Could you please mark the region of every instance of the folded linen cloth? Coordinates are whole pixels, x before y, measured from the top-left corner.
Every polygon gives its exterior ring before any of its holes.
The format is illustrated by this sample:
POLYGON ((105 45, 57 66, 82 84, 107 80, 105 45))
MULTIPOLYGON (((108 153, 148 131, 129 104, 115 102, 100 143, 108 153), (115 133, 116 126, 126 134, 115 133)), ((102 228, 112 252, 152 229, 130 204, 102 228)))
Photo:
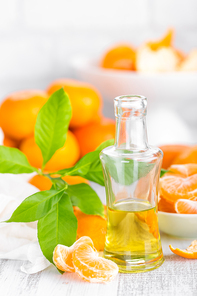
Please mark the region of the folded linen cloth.
POLYGON ((1 222, 10 218, 12 213, 25 198, 39 191, 37 188, 31 185, 26 180, 29 179, 29 175, 24 175, 0 174, 0 243, 0 259, 7 259, 24 260, 25 262, 21 267, 21 271, 30 274, 38 272, 46 268, 51 264, 43 255, 39 246, 37 235, 37 222, 25 223, 5 223, 1 222))

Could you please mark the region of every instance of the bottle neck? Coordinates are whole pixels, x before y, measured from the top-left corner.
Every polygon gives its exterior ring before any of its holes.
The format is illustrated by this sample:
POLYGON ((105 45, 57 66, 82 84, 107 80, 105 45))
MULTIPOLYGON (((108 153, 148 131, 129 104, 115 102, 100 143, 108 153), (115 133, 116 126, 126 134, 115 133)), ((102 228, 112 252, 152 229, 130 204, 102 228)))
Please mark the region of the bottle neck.
POLYGON ((146 122, 146 117, 144 116, 139 116, 123 117, 119 116, 117 117, 116 118, 116 129, 115 144, 116 148, 120 149, 133 150, 146 150, 148 147, 147 135, 146 122))

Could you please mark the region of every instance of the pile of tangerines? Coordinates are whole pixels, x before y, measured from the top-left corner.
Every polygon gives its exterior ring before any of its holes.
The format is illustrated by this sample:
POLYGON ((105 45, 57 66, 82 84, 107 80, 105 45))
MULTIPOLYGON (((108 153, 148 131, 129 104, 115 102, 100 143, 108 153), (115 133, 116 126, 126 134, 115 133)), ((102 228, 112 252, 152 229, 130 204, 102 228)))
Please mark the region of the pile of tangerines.
MULTIPOLYGON (((71 167, 85 154, 94 150, 103 142, 109 139, 114 139, 115 133, 115 124, 112 119, 106 118, 102 115, 102 98, 99 92, 91 85, 76 80, 64 79, 54 81, 50 84, 46 91, 36 90, 29 90, 13 93, 4 99, 0 107, 0 125, 4 134, 4 139, 3 144, 6 146, 19 148, 27 157, 31 165, 41 169, 42 161, 42 155, 40 150, 36 144, 34 138, 34 129, 37 115, 42 106, 45 104, 51 94, 63 87, 65 91, 69 96, 72 107, 72 118, 70 123, 66 141, 64 146, 58 150, 47 164, 45 168, 46 172, 52 172, 71 167)), ((86 215, 81 212, 78 208, 74 208, 74 212, 78 220, 78 238, 86 234, 91 237, 97 250, 103 250, 106 231, 106 220, 98 216, 86 215)), ((41 190, 49 190, 52 184, 50 180, 43 176, 35 175, 29 182, 41 190)), ((89 183, 84 178, 76 176, 67 176, 63 178, 68 184, 89 183)))
POLYGON ((66 143, 63 148, 59 149, 48 163, 45 169, 48 171, 55 171, 73 166, 81 156, 96 149, 103 141, 114 138, 115 132, 115 125, 113 120, 104 117, 101 112, 102 106, 102 98, 98 91, 91 85, 79 81, 67 79, 62 79, 53 82, 49 86, 46 91, 34 90, 20 91, 9 95, 3 102, 0 107, 0 125, 4 133, 4 145, 18 148, 25 153, 31 165, 40 168, 42 161, 42 155, 35 142, 33 133, 37 115, 42 106, 44 105, 51 94, 63 87, 65 91, 69 96, 72 107, 72 118, 70 122, 69 130, 66 143))

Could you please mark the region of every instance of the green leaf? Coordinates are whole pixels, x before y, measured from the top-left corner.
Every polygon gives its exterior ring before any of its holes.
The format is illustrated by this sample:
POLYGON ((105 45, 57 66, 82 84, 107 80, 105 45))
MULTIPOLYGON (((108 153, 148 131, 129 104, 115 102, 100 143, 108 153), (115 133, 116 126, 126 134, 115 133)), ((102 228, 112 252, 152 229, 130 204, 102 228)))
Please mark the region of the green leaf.
POLYGON ((105 164, 106 169, 109 174, 115 181, 116 182, 126 186, 130 185, 139 179, 147 175, 153 168, 155 164, 153 163, 142 162, 136 161, 135 160, 124 157, 113 158, 108 155, 103 154, 102 156, 105 164))
POLYGON ((82 212, 86 214, 97 215, 104 216, 104 208, 102 203, 96 192, 87 184, 81 183, 82 184, 73 185, 69 185, 67 191, 67 192, 71 199, 73 206, 75 206, 79 207, 82 212))
POLYGON ((30 165, 26 157, 21 151, 16 148, 12 148, 3 146, 0 146, 0 173, 23 174, 21 173, 31 173, 37 171, 39 171, 38 170, 30 165))
POLYGON ((51 158, 56 151, 63 146, 66 140, 68 128, 72 113, 71 110, 71 105, 68 97, 64 90, 60 89, 51 95, 47 102, 41 109, 38 114, 36 123, 35 128, 35 140, 37 144, 41 150, 43 158, 43 168, 51 158))
MULTIPOLYGON (((95 151, 94 151, 87 154, 78 161, 75 166, 55 172, 54 174, 60 174, 62 176, 70 175, 71 176, 83 176, 88 172, 91 165, 95 158, 95 151)), ((98 154, 97 152, 96 155, 98 154)))
POLYGON ((115 145, 114 144, 114 139, 109 139, 111 140, 108 140, 104 142, 96 148, 97 149, 95 150, 100 152, 105 148, 109 146, 115 145))
POLYGON ((90 166, 88 173, 83 176, 85 178, 89 180, 99 184, 103 186, 104 186, 104 181, 102 167, 101 162, 99 156, 100 152, 99 151, 95 151, 94 160, 90 166))
POLYGON ((35 221, 45 216, 51 209, 61 198, 64 192, 64 188, 60 191, 54 190, 52 189, 50 190, 38 192, 26 198, 13 213, 10 219, 5 222, 30 222, 35 221))
POLYGON ((44 255, 49 261, 53 263, 52 259, 54 250, 57 244, 62 244, 67 246, 71 246, 75 242, 76 238, 77 230, 77 220, 73 212, 72 204, 68 195, 65 192, 61 199, 52 209, 46 216, 38 221, 38 238, 41 249, 44 255))
POLYGON ((101 163, 99 157, 99 151, 94 151, 85 155, 75 166, 71 168, 58 171, 52 174, 59 174, 62 176, 70 175, 73 176, 80 176, 104 186, 104 181, 103 176, 101 163))
POLYGON ((169 172, 169 170, 161 169, 160 175, 160 179, 164 174, 169 172))
POLYGON ((70 175, 75 176, 80 176, 104 186, 104 181, 103 176, 102 167, 99 156, 100 152, 105 148, 111 145, 113 145, 114 141, 115 140, 110 140, 103 142, 96 150, 85 155, 74 167, 58 171, 53 174, 59 174, 62 176, 70 175))
POLYGON ((59 191, 60 190, 64 188, 65 189, 66 189, 68 185, 67 184, 63 179, 59 177, 60 178, 51 178, 50 176, 50 181, 51 179, 53 186, 52 184, 52 188, 59 191))
POLYGON ((105 148, 114 144, 114 140, 113 139, 103 142, 95 151, 94 158, 88 172, 84 177, 85 178, 89 180, 99 184, 103 186, 105 185, 104 182, 102 166, 99 155, 100 155, 100 152, 105 148))

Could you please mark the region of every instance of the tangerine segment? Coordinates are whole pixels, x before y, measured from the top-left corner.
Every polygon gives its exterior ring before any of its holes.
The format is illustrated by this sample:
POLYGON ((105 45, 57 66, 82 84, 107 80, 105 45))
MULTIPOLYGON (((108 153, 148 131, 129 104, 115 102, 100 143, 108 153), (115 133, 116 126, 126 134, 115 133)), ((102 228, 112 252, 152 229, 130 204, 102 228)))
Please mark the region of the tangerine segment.
POLYGON ((158 204, 158 210, 164 212, 172 213, 176 213, 175 209, 174 208, 174 204, 170 203, 167 201, 161 196, 160 197, 158 204))
POLYGON ((70 272, 74 272, 74 267, 72 261, 72 251, 71 247, 63 246, 65 245, 58 244, 55 248, 53 254, 53 261, 57 268, 60 270, 66 272, 64 271, 70 272))
POLYGON ((180 174, 185 177, 191 176, 192 175, 197 174, 197 164, 191 163, 187 164, 181 165, 171 165, 171 168, 170 166, 169 171, 175 174, 180 174))
POLYGON ((175 209, 177 213, 182 214, 197 214, 197 201, 181 199, 179 199, 175 204, 175 209))
POLYGON ((173 203, 175 202, 179 199, 194 199, 194 201, 197 197, 197 174, 188 177, 184 177, 180 175, 169 175, 165 176, 160 179, 160 195, 164 197, 169 203, 173 203))
POLYGON ((90 245, 86 244, 79 244, 75 249, 73 253, 73 264, 75 268, 75 272, 83 279, 90 282, 104 282, 111 281, 118 273, 118 266, 113 262, 109 260, 99 257, 98 252, 95 252, 93 248, 90 245))
POLYGON ((175 254, 185 258, 192 259, 197 259, 197 240, 194 240, 191 244, 186 250, 182 250, 177 248, 175 250, 170 244, 169 246, 170 250, 175 254))
POLYGON ((162 168, 167 169, 168 169, 171 164, 172 164, 175 159, 179 155, 189 147, 185 145, 162 145, 164 146, 160 146, 160 148, 163 152, 164 153, 162 165, 162 168))
POLYGON ((91 246, 93 249, 94 247, 92 240, 88 237, 86 237, 84 236, 78 240, 70 247, 65 246, 60 244, 58 244, 54 250, 53 255, 53 261, 57 268, 62 271, 69 272, 74 272, 75 270, 73 264, 72 256, 73 252, 77 245, 84 244, 84 243, 91 246))

